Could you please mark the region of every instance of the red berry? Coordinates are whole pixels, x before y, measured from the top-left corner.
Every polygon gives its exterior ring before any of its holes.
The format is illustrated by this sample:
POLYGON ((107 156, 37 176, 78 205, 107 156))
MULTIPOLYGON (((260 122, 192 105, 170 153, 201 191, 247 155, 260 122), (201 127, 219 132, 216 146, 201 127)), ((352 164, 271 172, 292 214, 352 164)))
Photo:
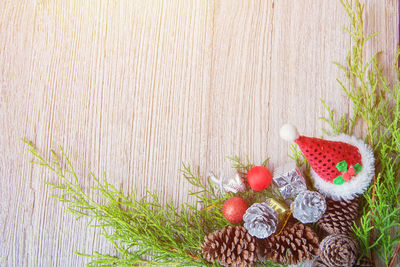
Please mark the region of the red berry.
POLYGON ((248 206, 246 202, 243 198, 239 197, 233 197, 225 201, 222 211, 224 216, 229 222, 234 223, 238 223, 242 221, 243 220, 243 216, 247 210, 248 206))
POLYGON ((354 167, 350 167, 348 171, 348 172, 350 176, 354 176, 355 172, 355 168, 354 167))
POLYGON ((351 177, 350 173, 348 172, 347 172, 343 174, 342 177, 345 181, 349 181, 351 177))
POLYGON ((256 191, 260 191, 266 188, 270 185, 272 179, 272 175, 271 174, 267 168, 262 166, 255 166, 248 171, 247 176, 247 181, 249 185, 252 189, 256 191))

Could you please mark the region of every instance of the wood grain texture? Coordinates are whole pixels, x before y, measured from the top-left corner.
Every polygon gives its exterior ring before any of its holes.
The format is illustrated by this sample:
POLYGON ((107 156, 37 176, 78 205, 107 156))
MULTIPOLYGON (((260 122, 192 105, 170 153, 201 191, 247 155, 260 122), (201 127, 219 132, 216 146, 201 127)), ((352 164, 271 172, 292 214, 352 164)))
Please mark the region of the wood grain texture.
MULTIPOLYGON (((352 43, 341 27, 348 21, 339 1, 201 1, 172 0, 168 1, 14 0, 1 0, 0 5, 0 221, 0 266, 80 266, 89 260, 73 255, 74 250, 90 254, 96 251, 115 253, 94 228, 86 228, 86 220, 75 221, 51 195, 51 190, 43 184, 43 180, 56 181, 49 172, 27 162, 32 159, 19 138, 31 140, 46 156, 51 148, 62 145, 82 178, 81 182, 87 187, 93 184, 88 174, 89 170, 100 175, 105 171, 113 184, 127 191, 131 188, 140 194, 145 187, 156 190, 166 199, 170 196, 178 203, 191 201, 187 193, 189 187, 179 175, 182 160, 200 168, 202 176, 210 172, 230 174, 232 170, 225 157, 237 154, 258 163, 271 156, 270 167, 274 167, 287 160, 288 144, 280 139, 278 132, 282 122, 294 122, 302 134, 320 136, 325 125, 317 118, 326 115, 319 100, 324 99, 338 111, 349 111, 349 103, 334 79, 343 75, 331 62, 343 60, 352 43)), ((367 33, 382 32, 367 46, 367 55, 382 49, 381 61, 392 82, 395 78, 392 66, 399 34, 399 2, 394 0, 366 0, 366 29, 367 33)))

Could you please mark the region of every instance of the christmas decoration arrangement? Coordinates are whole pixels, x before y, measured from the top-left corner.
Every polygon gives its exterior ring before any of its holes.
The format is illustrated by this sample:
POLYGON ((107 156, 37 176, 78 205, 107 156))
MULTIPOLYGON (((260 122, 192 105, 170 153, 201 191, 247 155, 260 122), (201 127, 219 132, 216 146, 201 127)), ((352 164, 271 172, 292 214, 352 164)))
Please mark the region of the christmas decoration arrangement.
POLYGON ((354 9, 347 1, 342 3, 351 21, 351 29, 347 29, 354 43, 344 65, 338 65, 344 72, 348 82, 339 82, 353 105, 353 113, 343 115, 337 119, 331 108, 323 101, 329 117, 324 119, 331 128, 324 138, 302 136, 293 124, 284 124, 280 130, 280 136, 289 143, 292 153, 282 166, 272 169, 267 160, 258 165, 241 162, 237 156, 231 158, 233 170, 232 175, 218 177, 211 172, 208 177, 200 177, 199 172, 193 172, 190 166, 183 164, 182 175, 197 190, 189 193, 197 200, 192 204, 188 203, 178 207, 173 202, 162 205, 156 193, 147 191, 146 197, 138 198, 133 192, 126 194, 107 182, 106 177, 100 179, 91 174, 96 186, 91 188, 94 192, 86 192, 80 184, 71 162, 60 147, 60 155, 51 150, 51 160, 45 159, 31 143, 26 142, 35 158, 34 163, 47 167, 60 178, 61 183, 47 183, 58 191, 56 197, 67 205, 67 210, 79 217, 89 217, 102 232, 103 236, 115 246, 117 253, 86 255, 91 258, 90 266, 105 265, 129 266, 133 265, 230 266, 251 266, 256 265, 275 266, 298 265, 308 262, 314 266, 373 266, 378 262, 388 266, 393 266, 400 247, 400 178, 400 82, 392 86, 387 83, 377 62, 377 54, 367 61, 363 56, 365 41, 374 36, 365 36, 363 30, 363 6, 357 2, 354 9), (352 134, 357 123, 364 123, 366 130, 365 138, 357 137, 352 134))

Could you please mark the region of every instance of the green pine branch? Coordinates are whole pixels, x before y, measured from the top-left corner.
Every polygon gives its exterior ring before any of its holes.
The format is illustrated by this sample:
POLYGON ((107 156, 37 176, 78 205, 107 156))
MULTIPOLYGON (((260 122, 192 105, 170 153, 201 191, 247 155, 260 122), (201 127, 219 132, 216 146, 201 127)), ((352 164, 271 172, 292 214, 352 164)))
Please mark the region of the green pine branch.
MULTIPOLYGON (((232 165, 231 163, 232 168, 236 169, 236 170, 244 172, 248 172, 251 168, 255 166, 254 164, 250 162, 249 158, 246 154, 246 162, 241 161, 239 157, 236 155, 232 156, 234 157, 227 157, 227 159, 231 161, 232 165)), ((267 163, 269 159, 268 158, 262 163, 265 164, 267 163)), ((265 166, 264 164, 263 166, 265 166)))
MULTIPOLYGON (((93 255, 85 255, 93 258, 88 266, 101 265, 109 265, 116 264, 120 266, 165 264, 163 265, 189 266, 203 265, 207 263, 202 259, 199 249, 205 235, 212 231, 223 227, 227 224, 219 209, 198 209, 198 203, 192 204, 186 204, 176 207, 172 202, 162 205, 156 193, 147 191, 145 197, 137 198, 134 193, 130 195, 125 194, 109 183, 105 176, 101 180, 91 173, 91 177, 96 185, 90 188, 91 192, 98 196, 99 200, 95 199, 85 192, 79 183, 79 179, 71 163, 60 146, 61 159, 54 151, 51 151, 52 160, 46 160, 35 148, 32 144, 24 141, 29 146, 29 150, 36 159, 33 163, 46 167, 59 177, 62 184, 46 183, 58 192, 53 197, 66 204, 66 209, 77 217, 88 217, 92 225, 101 229, 101 234, 118 250, 118 255, 110 255, 97 252, 93 255), (65 161, 67 166, 62 168, 61 161, 65 161)), ((198 174, 192 173, 189 166, 185 165, 183 171, 184 177, 192 184, 201 190, 190 193, 206 205, 212 205, 221 200, 214 196, 211 187, 202 185, 198 174)))
POLYGON ((366 36, 363 29, 363 16, 364 6, 357 1, 354 8, 346 1, 341 1, 350 20, 351 28, 345 28, 352 38, 353 45, 346 58, 345 64, 334 63, 344 72, 346 78, 345 82, 338 80, 339 85, 351 101, 353 109, 351 115, 344 113, 336 120, 333 110, 322 100, 322 103, 328 113, 328 117, 323 119, 332 128, 328 134, 337 134, 341 133, 352 134, 355 125, 361 121, 366 125, 366 132, 365 141, 372 146, 376 159, 376 175, 369 189, 364 195, 363 211, 358 225, 354 225, 354 232, 359 241, 364 256, 370 256, 372 252, 376 252, 384 262, 387 267, 393 256, 396 247, 400 241, 400 205, 399 201, 400 191, 400 183, 398 179, 400 168, 399 160, 400 150, 400 82, 392 86, 388 84, 383 74, 383 70, 378 63, 378 54, 374 54, 370 59, 366 60, 363 54, 366 42, 378 34, 374 34, 366 36))

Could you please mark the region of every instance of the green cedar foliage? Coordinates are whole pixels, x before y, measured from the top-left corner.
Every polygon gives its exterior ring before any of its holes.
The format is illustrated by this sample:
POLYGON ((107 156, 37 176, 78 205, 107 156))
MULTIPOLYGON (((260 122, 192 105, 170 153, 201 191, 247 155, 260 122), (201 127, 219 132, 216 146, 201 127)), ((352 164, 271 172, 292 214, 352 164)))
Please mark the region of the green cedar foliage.
MULTIPOLYGON (((69 212, 75 214, 77 218, 84 216, 90 219, 90 225, 100 228, 103 236, 114 245, 119 255, 110 255, 98 253, 89 256, 92 260, 88 266, 109 265, 128 266, 139 265, 200 266, 206 264, 199 253, 199 246, 203 241, 205 234, 226 226, 227 223, 218 209, 198 209, 198 203, 192 204, 184 204, 177 208, 172 202, 162 205, 156 193, 148 192, 143 198, 137 198, 134 193, 130 195, 125 194, 107 182, 106 177, 100 179, 91 173, 91 177, 95 182, 96 186, 90 188, 91 194, 86 193, 82 187, 69 159, 60 146, 61 158, 53 151, 51 151, 52 160, 45 160, 31 143, 24 142, 29 146, 29 150, 37 160, 32 162, 46 167, 60 178, 61 184, 46 183, 58 191, 54 197, 65 203, 69 212), (67 166, 63 169, 60 163, 65 161, 67 166), (99 196, 99 200, 92 197, 92 193, 99 196)), ((220 200, 215 196, 211 187, 202 185, 199 176, 191 171, 190 167, 185 165, 182 171, 185 178, 200 190, 189 193, 206 205, 213 205, 220 200)))

